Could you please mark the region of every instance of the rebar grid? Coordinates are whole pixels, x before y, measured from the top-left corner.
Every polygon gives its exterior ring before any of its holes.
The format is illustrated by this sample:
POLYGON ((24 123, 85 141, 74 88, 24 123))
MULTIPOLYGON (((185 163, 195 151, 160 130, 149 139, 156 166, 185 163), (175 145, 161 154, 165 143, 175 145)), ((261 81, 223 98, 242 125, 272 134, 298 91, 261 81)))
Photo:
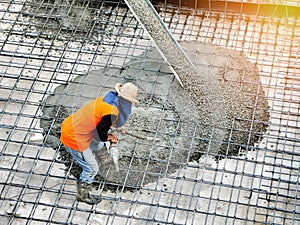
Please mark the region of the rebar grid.
MULTIPOLYGON (((0 36, 1 50, 0 56, 1 76, 1 123, 0 141, 1 145, 1 201, 0 214, 6 224, 194 224, 296 224, 300 221, 298 194, 299 172, 299 69, 297 68, 299 47, 299 18, 283 19, 256 17, 191 10, 160 6, 159 10, 160 14, 176 38, 181 41, 195 40, 212 44, 243 52, 251 62, 258 67, 261 80, 270 108, 270 121, 268 129, 261 140, 255 145, 226 142, 228 146, 235 145, 244 147, 244 151, 239 155, 220 155, 223 159, 217 162, 205 157, 205 162, 174 162, 170 159, 144 158, 148 162, 158 161, 166 164, 166 171, 171 162, 177 164, 178 170, 172 174, 152 173, 157 177, 162 176, 158 181, 140 186, 131 186, 131 191, 125 191, 126 178, 123 185, 104 181, 99 183, 98 191, 103 197, 101 204, 96 206, 90 206, 75 201, 76 189, 76 180, 71 173, 71 165, 66 172, 65 161, 60 159, 59 151, 55 151, 45 143, 31 142, 31 138, 43 134, 45 138, 50 132, 45 134, 40 125, 40 119, 45 119, 43 113, 47 96, 61 95, 61 103, 73 95, 54 89, 63 85, 76 84, 75 76, 83 79, 78 84, 79 91, 70 107, 74 110, 80 107, 79 99, 89 99, 93 98, 80 91, 85 87, 95 88, 100 85, 88 83, 86 75, 89 71, 99 71, 111 77, 111 70, 115 69, 114 77, 121 80, 128 79, 118 72, 131 60, 142 58, 139 55, 154 46, 123 4, 111 1, 87 1, 79 2, 47 1, 37 2, 27 1, 0 2, 1 28, 3 32, 0 36), (83 24, 73 25, 72 16, 64 14, 58 8, 69 9, 73 6, 81 7, 93 14, 93 18, 85 19, 81 14, 83 24), (115 192, 107 191, 106 185, 117 185, 115 192)), ((157 117, 157 130, 150 130, 156 137, 165 133, 158 127, 167 121, 173 121, 178 128, 184 121, 166 118, 167 108, 163 107, 157 117)), ((154 72, 154 80, 148 80, 142 77, 139 81, 152 86, 150 96, 156 96, 161 79, 159 72, 145 69, 149 73, 154 72)), ((191 127, 191 136, 183 135, 192 140, 188 148, 182 150, 191 155, 194 151, 194 143, 207 138, 197 135, 197 125, 191 127)), ((131 157, 130 166, 135 158, 142 158, 136 153, 144 145, 152 151, 156 148, 155 143, 144 143, 135 139, 134 153, 131 157)), ((145 64, 142 60, 139 64, 129 64, 129 68, 136 68, 141 71, 145 64)), ((255 120, 255 110, 267 110, 254 107, 253 116, 249 123, 262 122, 255 120)), ((103 84, 98 92, 110 90, 111 86, 103 84)), ((52 131, 58 118, 55 116, 50 118, 52 131)), ((170 157, 177 148, 171 145, 170 157)), ((233 67, 239 69, 238 65, 228 65, 227 70, 233 67)), ((146 175, 148 167, 143 171, 134 171, 146 175)), ((231 133, 236 132, 233 125, 229 128, 231 133)), ((202 154, 211 155, 204 150, 201 150, 202 154)), ((148 105, 154 100, 150 97, 148 105)), ((243 117, 237 120, 248 120, 243 117)), ((127 177, 132 174, 128 170, 127 177)))

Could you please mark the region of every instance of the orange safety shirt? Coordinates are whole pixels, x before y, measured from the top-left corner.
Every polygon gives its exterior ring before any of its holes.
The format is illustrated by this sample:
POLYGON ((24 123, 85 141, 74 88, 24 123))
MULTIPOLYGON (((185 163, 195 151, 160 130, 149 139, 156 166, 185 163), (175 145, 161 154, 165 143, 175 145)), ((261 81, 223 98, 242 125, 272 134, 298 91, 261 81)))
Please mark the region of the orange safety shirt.
POLYGON ((118 116, 118 111, 117 107, 109 104, 103 101, 104 96, 102 96, 88 103, 76 112, 68 117, 64 120, 61 126, 61 135, 60 140, 65 146, 70 148, 81 152, 88 148, 92 139, 94 138, 95 131, 98 124, 101 120, 103 116, 112 114, 113 115, 118 116))

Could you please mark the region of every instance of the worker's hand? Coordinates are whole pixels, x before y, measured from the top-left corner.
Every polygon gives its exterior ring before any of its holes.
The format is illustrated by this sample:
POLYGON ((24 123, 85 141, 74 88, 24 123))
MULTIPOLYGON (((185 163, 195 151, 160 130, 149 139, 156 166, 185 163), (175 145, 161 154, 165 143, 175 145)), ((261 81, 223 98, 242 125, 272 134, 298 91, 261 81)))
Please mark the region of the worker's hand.
POLYGON ((123 126, 119 128, 119 133, 123 135, 126 133, 126 128, 127 127, 123 126))
POLYGON ((108 141, 110 141, 112 144, 116 144, 118 141, 118 139, 116 135, 114 134, 108 134, 107 142, 108 141))

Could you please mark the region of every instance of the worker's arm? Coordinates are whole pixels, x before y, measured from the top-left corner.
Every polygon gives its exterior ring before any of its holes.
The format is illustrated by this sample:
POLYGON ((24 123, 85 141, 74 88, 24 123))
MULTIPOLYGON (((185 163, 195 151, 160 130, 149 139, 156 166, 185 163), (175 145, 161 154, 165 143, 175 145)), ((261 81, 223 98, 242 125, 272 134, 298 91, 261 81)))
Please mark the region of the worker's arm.
POLYGON ((98 124, 96 128, 98 135, 102 143, 103 142, 110 141, 114 143, 115 142, 117 142, 117 138, 111 135, 108 135, 108 132, 111 127, 113 122, 116 121, 117 117, 114 115, 104 115, 101 120, 98 124))

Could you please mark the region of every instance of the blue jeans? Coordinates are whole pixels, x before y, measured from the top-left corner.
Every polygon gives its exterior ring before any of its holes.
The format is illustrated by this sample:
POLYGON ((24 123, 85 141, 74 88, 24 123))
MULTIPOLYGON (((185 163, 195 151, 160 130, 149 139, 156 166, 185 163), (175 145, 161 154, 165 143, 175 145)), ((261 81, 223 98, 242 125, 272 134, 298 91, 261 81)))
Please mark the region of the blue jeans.
POLYGON ((95 158, 95 156, 90 147, 89 147, 85 150, 82 152, 77 151, 72 149, 65 146, 66 149, 72 156, 76 161, 82 168, 82 173, 80 174, 79 181, 82 182, 90 184, 93 182, 94 182, 94 178, 97 174, 99 170, 99 166, 95 158))

